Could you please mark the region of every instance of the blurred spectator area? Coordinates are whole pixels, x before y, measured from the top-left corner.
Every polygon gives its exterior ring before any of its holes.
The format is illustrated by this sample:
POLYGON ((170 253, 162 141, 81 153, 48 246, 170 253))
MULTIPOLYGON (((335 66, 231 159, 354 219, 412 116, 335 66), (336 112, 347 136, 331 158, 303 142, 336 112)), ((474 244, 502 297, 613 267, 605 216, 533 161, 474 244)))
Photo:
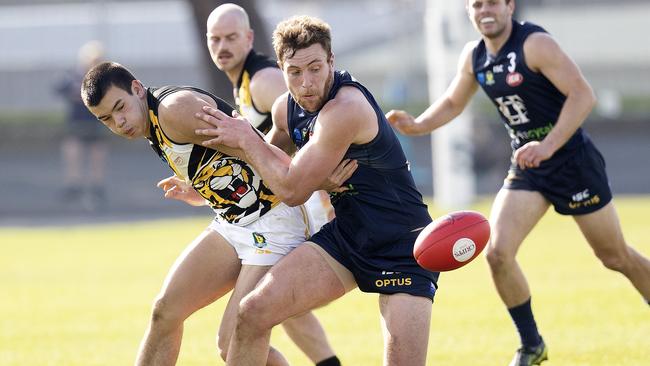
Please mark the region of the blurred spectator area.
MULTIPOLYGON (((202 51, 204 40, 197 36, 190 2, 181 0, 125 1, 0 0, 0 130, 5 148, 17 157, 23 154, 7 145, 12 137, 16 146, 33 146, 37 142, 60 137, 64 105, 52 92, 53 84, 65 69, 75 62, 78 46, 91 39, 101 40, 107 49, 107 58, 126 64, 146 85, 180 84, 209 88, 206 75, 217 70, 205 68, 202 51)), ((539 23, 551 33, 579 65, 599 96, 599 104, 585 126, 605 154, 614 192, 650 193, 650 143, 650 43, 647 39, 647 17, 650 12, 650 2, 646 0, 626 0, 614 2, 601 0, 518 0, 519 18, 539 23)), ((420 113, 428 104, 424 32, 425 0, 370 0, 348 1, 265 0, 257 2, 258 10, 266 22, 269 34, 277 22, 291 15, 306 14, 318 16, 332 24, 335 61, 338 68, 347 69, 371 90, 385 109, 404 108, 415 114, 420 113)), ((475 167, 477 172, 479 193, 494 193, 500 185, 508 162, 509 149, 505 132, 499 121, 495 110, 480 92, 473 102, 476 128, 472 138, 476 150, 475 167)), ((429 136, 415 138, 400 137, 411 162, 417 183, 426 195, 431 195, 431 152, 429 136)), ((18 183, 21 178, 6 169, 0 176, 0 187, 18 183)), ((468 20, 465 29, 459 30, 468 41, 477 38, 468 20)), ((50 165, 58 164, 56 152, 41 154, 53 160, 50 165)), ((134 182, 141 172, 132 171, 134 182)))
MULTIPOLYGON (((143 1, 110 1, 0 0, 0 80, 4 86, 0 92, 0 112, 58 112, 64 107, 49 90, 58 73, 73 62, 79 45, 90 39, 98 39, 106 45, 109 58, 128 65, 148 84, 175 83, 206 87, 204 70, 200 67, 200 50, 205 46, 193 31, 193 18, 189 1, 175 0, 143 1)), ((337 67, 349 69, 374 92, 377 97, 387 103, 422 104, 428 101, 423 37, 425 0, 300 1, 296 0, 270 0, 256 2, 270 31, 279 20, 295 14, 311 14, 319 16, 332 24, 337 67)), ((597 91, 606 95, 605 113, 614 114, 620 106, 625 114, 643 109, 650 92, 650 46, 644 30, 650 2, 641 0, 627 0, 615 2, 576 0, 518 0, 520 18, 540 23, 550 31, 580 66, 597 91)), ((467 22, 467 40, 477 38, 467 22)))

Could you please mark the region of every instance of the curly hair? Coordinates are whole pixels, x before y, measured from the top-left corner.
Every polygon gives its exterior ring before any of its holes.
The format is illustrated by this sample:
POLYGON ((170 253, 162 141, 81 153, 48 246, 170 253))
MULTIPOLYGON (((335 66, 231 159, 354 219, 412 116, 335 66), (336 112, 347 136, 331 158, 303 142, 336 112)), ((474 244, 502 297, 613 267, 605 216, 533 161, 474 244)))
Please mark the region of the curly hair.
POLYGON ((320 44, 326 52, 328 59, 331 55, 331 35, 330 26, 320 19, 314 17, 302 15, 304 16, 295 16, 279 23, 276 27, 273 33, 273 45, 277 58, 281 64, 288 58, 293 57, 297 50, 307 48, 314 44, 320 44))

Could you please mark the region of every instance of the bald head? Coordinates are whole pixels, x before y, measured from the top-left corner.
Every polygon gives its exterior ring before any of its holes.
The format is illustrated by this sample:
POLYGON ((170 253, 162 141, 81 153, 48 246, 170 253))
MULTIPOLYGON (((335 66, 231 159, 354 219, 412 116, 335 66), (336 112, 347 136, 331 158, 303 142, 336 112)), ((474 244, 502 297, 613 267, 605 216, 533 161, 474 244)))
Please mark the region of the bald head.
POLYGON ((215 8, 210 14, 207 20, 207 28, 208 32, 216 25, 220 23, 233 22, 243 29, 248 30, 250 29, 250 24, 248 15, 242 7, 238 5, 230 3, 226 3, 215 8))
POLYGON ((207 45, 212 59, 214 63, 220 70, 225 72, 230 80, 234 83, 236 82, 242 69, 246 58, 252 49, 253 41, 254 37, 253 32, 250 28, 248 15, 242 7, 229 3, 220 6, 213 10, 209 16, 207 22, 207 45))

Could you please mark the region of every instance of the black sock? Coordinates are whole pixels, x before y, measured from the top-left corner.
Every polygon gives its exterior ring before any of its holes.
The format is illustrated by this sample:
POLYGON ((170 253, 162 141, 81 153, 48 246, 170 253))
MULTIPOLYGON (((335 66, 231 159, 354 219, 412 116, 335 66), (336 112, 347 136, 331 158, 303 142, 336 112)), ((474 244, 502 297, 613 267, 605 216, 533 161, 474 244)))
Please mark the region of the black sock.
POLYGON ((541 337, 538 331, 531 307, 531 301, 530 297, 527 301, 520 305, 508 309, 509 313, 515 324, 520 335, 522 345, 526 347, 533 347, 538 346, 541 342, 541 337))
POLYGON ((341 366, 340 360, 339 360, 337 356, 332 356, 332 357, 325 359, 317 363, 316 366, 341 366))

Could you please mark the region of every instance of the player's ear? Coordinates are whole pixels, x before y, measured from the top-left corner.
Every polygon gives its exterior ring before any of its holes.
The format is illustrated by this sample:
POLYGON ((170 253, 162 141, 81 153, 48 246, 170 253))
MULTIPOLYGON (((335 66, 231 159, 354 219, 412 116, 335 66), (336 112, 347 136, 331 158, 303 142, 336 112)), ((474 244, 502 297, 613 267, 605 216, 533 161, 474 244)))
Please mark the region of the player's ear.
POLYGON ((334 65, 334 60, 335 56, 333 52, 331 52, 328 62, 329 65, 332 69, 334 65))
POLYGON ((144 97, 145 93, 145 89, 141 82, 137 79, 132 81, 131 86, 131 93, 141 98, 144 97))
POLYGON ((252 47, 254 40, 254 31, 253 29, 249 29, 247 32, 246 36, 249 42, 249 45, 252 47))

